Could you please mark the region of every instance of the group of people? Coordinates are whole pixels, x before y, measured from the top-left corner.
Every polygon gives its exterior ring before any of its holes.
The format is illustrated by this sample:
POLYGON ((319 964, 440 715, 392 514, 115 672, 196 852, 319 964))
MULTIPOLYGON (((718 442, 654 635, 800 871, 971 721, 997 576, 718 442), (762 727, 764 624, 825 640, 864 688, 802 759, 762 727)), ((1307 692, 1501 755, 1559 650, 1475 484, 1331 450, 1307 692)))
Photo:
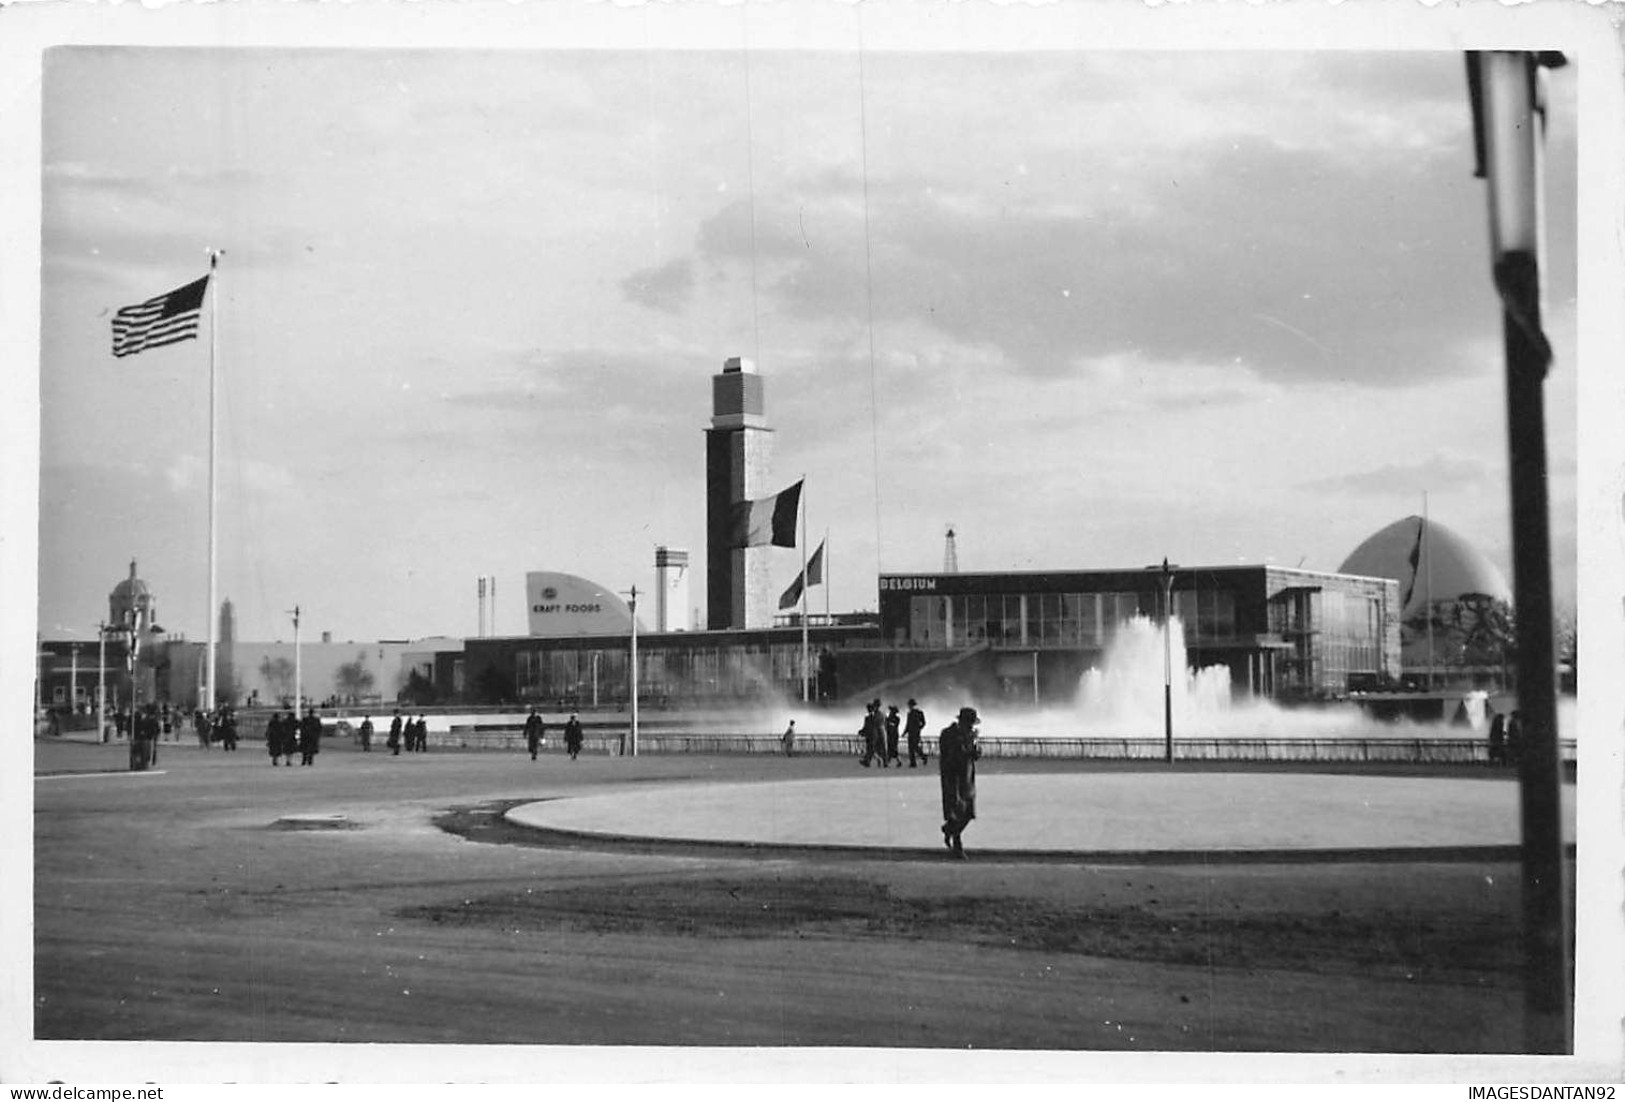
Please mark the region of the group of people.
POLYGON ((421 714, 415 719, 403 718, 397 709, 392 719, 386 743, 392 754, 398 756, 403 748, 409 752, 426 752, 428 728, 425 716, 421 714))
MULTIPOLYGON (((532 707, 524 725, 526 745, 532 760, 537 760, 546 737, 546 724, 536 707, 532 707)), ((571 759, 576 760, 582 748, 583 742, 583 728, 576 713, 571 713, 563 728, 563 735, 565 748, 571 759)))
MULTIPOLYGON (((964 859, 963 832, 976 815, 975 772, 981 753, 978 728, 979 716, 974 707, 961 707, 954 722, 941 730, 937 750, 943 821, 941 829, 944 845, 955 858, 964 859)), ((859 733, 863 750, 858 762, 865 767, 878 760, 882 768, 902 764, 899 748, 900 735, 906 739, 910 768, 929 760, 922 738, 927 719, 915 699, 909 699, 907 717, 901 717, 897 705, 890 705, 883 713, 880 699, 869 701, 859 733)), ((794 756, 796 736, 795 721, 791 720, 781 739, 786 756, 794 756)))
POLYGON ((901 767, 902 761, 899 752, 900 736, 906 738, 911 768, 929 761, 922 739, 927 719, 914 699, 909 699, 906 720, 901 716, 897 705, 890 705, 882 715, 882 702, 877 698, 867 704, 863 723, 858 732, 863 748, 858 762, 866 768, 877 760, 883 769, 894 763, 901 767))
POLYGON ((238 726, 235 709, 229 704, 221 706, 212 713, 205 713, 200 709, 194 711, 193 721, 194 733, 203 749, 207 749, 215 742, 220 743, 223 750, 233 751, 237 750, 238 726))
POLYGON ((296 717, 292 710, 274 713, 268 721, 265 733, 265 741, 273 766, 284 764, 292 767, 295 753, 300 755, 300 765, 312 766, 319 751, 323 731, 322 722, 311 705, 302 719, 296 717))

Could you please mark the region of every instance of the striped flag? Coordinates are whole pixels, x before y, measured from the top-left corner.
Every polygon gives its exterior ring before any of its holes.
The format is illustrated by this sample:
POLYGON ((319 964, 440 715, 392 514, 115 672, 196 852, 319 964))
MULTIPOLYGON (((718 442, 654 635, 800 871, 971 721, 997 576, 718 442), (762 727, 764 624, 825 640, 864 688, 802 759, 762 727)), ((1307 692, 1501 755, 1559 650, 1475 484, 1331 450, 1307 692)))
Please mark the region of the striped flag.
POLYGON ((731 518, 730 547, 739 548, 762 545, 768 545, 792 548, 796 546, 797 512, 803 481, 799 481, 785 490, 765 499, 741 501, 734 504, 731 518))
POLYGON ((118 310, 112 322, 113 336, 112 352, 115 357, 122 357, 197 337, 201 309, 209 278, 205 276, 197 281, 141 303, 118 310))
POLYGON ((824 542, 819 547, 808 561, 804 574, 798 576, 781 596, 778 607, 782 610, 792 608, 799 602, 804 588, 810 588, 822 583, 824 542))

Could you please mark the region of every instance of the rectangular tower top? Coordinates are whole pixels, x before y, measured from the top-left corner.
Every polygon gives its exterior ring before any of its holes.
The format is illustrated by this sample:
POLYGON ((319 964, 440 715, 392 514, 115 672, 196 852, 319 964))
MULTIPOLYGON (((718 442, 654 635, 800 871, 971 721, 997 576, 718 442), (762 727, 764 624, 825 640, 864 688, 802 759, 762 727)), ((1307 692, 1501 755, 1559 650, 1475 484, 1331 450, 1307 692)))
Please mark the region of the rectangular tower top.
POLYGON ((724 374, 742 373, 755 374, 757 370, 754 361, 741 357, 730 357, 724 361, 723 370, 724 374))

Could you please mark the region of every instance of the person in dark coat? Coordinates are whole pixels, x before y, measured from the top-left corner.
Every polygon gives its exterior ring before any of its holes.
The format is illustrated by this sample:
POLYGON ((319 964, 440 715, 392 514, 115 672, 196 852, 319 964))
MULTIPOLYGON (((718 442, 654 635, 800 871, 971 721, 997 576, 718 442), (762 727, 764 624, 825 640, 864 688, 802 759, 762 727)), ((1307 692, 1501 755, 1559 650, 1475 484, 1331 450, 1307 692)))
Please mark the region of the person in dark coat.
POLYGON ((207 718, 201 709, 195 709, 192 718, 194 733, 201 747, 206 750, 210 747, 209 726, 207 718))
POLYGON ((899 754, 899 735, 900 721, 899 708, 895 705, 890 705, 884 720, 886 765, 895 762, 900 768, 902 764, 899 754))
POLYGON ((1501 713, 1495 713, 1490 722, 1488 734, 1488 744, 1489 764, 1494 765, 1505 764, 1507 759, 1505 731, 1506 719, 1501 713))
POLYGON ((571 759, 575 760, 582 747, 583 737, 582 727, 576 715, 572 713, 564 728, 564 735, 565 745, 571 759))
POLYGON ((860 732, 864 748, 860 764, 867 768, 873 760, 878 760, 884 768, 887 764, 884 745, 885 734, 883 718, 880 712, 880 702, 877 698, 866 705, 866 712, 860 732))
POLYGON ((944 842, 955 858, 964 859, 962 834, 968 823, 976 817, 975 796, 975 763, 982 754, 977 741, 978 714, 973 707, 963 707, 954 723, 943 729, 939 741, 939 768, 944 822, 942 828, 944 842))
POLYGON ((363 752, 370 752, 374 729, 370 716, 366 716, 359 728, 359 734, 361 746, 363 752))
POLYGON ((392 719, 386 744, 394 756, 398 756, 401 751, 403 722, 399 710, 396 710, 392 719))
POLYGON ((284 749, 282 727, 282 718, 280 713, 273 713, 267 722, 265 733, 265 740, 268 754, 271 758, 273 767, 279 766, 281 757, 284 749))
POLYGON ((143 771, 157 764, 157 746, 161 727, 156 706, 149 704, 133 716, 130 746, 130 767, 132 771, 143 771))
POLYGON ((791 718, 785 731, 781 737, 781 743, 786 757, 794 757, 794 746, 796 737, 795 720, 791 718))
POLYGON ((545 723, 535 707, 532 707, 525 723, 524 730, 528 750, 533 761, 538 759, 538 753, 545 735, 545 723))
POLYGON ((426 753, 428 729, 425 715, 420 714, 415 723, 415 729, 416 751, 426 753))
POLYGON ((904 729, 910 755, 909 762, 910 767, 916 767, 917 762, 924 763, 929 760, 922 741, 923 731, 926 724, 926 717, 912 697, 908 702, 908 711, 904 725, 904 729))
POLYGON ((238 742, 237 723, 234 709, 228 705, 222 709, 220 723, 221 727, 220 736, 225 751, 236 751, 238 742))
POLYGON ((307 712, 299 727, 299 748, 301 755, 301 765, 307 766, 312 765, 319 748, 322 732, 322 724, 313 707, 308 707, 307 712))
POLYGON ((1522 723, 1519 711, 1514 709, 1507 720, 1505 727, 1506 749, 1506 759, 1509 764, 1518 765, 1522 748, 1522 723))

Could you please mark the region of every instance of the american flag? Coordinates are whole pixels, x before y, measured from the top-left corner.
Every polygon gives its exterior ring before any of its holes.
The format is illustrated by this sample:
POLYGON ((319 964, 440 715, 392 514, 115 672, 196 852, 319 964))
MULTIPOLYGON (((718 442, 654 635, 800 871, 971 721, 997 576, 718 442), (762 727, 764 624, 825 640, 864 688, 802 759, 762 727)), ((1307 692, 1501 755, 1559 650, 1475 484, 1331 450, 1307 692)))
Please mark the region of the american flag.
POLYGON ((195 282, 141 303, 118 310, 113 319, 113 355, 118 358, 197 337, 200 313, 209 278, 205 276, 195 282))

